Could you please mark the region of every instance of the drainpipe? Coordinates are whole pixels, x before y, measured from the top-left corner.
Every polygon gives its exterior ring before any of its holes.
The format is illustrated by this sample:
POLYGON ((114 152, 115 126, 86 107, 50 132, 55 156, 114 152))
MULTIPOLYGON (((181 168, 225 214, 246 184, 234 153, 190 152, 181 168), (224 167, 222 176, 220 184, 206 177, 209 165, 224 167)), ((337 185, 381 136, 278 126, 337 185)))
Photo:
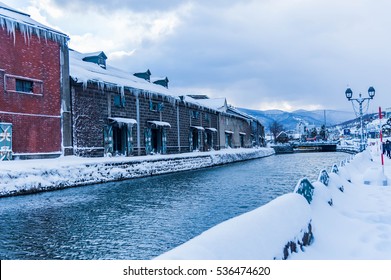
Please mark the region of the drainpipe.
POLYGON ((179 115, 180 117, 179 110, 179 103, 177 103, 177 133, 178 149, 179 153, 181 153, 180 138, 180 122, 179 115))
POLYGON ((221 138, 220 133, 221 133, 220 130, 220 123, 221 117, 220 112, 217 112, 217 131, 218 129, 217 134, 217 146, 219 151, 220 149, 221 141, 220 136, 221 138))
POLYGON ((110 91, 107 95, 107 104, 108 114, 108 118, 112 117, 111 116, 111 95, 110 91))
POLYGON ((139 99, 139 95, 137 92, 136 97, 136 105, 137 123, 137 138, 138 156, 142 155, 141 154, 141 146, 140 129, 140 116, 139 99))

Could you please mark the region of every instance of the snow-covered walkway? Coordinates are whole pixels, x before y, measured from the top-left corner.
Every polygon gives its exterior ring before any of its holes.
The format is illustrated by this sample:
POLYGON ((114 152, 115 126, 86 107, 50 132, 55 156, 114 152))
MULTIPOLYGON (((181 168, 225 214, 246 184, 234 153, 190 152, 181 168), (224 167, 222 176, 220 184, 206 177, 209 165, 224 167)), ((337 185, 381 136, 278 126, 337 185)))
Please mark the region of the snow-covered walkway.
POLYGON ((37 160, 0 161, 0 197, 5 196, 51 190, 90 184, 114 181, 182 171, 209 167, 239 161, 246 160, 268 156, 274 154, 274 150, 270 148, 260 148, 246 149, 242 148, 240 149, 226 149, 218 151, 189 153, 169 155, 156 155, 136 157, 87 158, 70 156, 53 159, 37 160))
POLYGON ((205 232, 182 245, 162 255, 159 259, 284 259, 284 249, 289 252, 288 259, 301 260, 326 259, 369 260, 376 259, 391 260, 391 159, 385 158, 385 174, 388 178, 388 185, 383 187, 383 181, 380 155, 378 151, 370 149, 353 157, 349 163, 338 165, 333 173, 330 168, 326 170, 328 175, 328 186, 318 181, 312 183, 314 190, 310 205, 304 197, 296 193, 284 195, 257 209, 224 222, 205 232), (301 246, 304 234, 308 229, 309 223, 312 230, 313 238, 310 246, 301 246))

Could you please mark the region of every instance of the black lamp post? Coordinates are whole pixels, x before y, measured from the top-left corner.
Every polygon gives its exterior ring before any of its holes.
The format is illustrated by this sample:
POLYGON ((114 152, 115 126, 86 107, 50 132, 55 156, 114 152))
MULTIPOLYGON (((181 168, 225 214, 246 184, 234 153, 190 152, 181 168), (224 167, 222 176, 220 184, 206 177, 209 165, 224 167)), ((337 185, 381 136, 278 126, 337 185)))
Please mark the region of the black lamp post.
POLYGON ((353 92, 350 87, 346 89, 345 94, 348 101, 355 101, 359 103, 359 107, 360 127, 360 151, 363 151, 365 148, 364 140, 363 125, 363 113, 362 104, 367 100, 369 106, 369 100, 373 99, 375 95, 375 90, 372 86, 368 88, 368 93, 369 97, 368 97, 363 98, 361 94, 362 93, 360 93, 358 98, 352 98, 353 94, 353 92))

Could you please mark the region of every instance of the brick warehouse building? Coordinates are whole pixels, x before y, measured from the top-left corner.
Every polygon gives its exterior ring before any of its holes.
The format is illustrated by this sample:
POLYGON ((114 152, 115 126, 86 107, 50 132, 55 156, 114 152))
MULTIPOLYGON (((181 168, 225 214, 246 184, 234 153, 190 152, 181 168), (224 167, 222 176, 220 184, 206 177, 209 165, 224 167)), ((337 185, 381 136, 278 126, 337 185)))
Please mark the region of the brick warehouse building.
MULTIPOLYGON (((71 146, 70 138, 69 77, 69 63, 67 42, 68 37, 31 19, 29 15, 15 10, 0 2, 0 122, 2 128, 1 135, 12 144, 13 157, 26 158, 51 157, 69 153, 66 149, 71 146)), ((0 148, 6 150, 5 146, 0 144, 0 148)))
POLYGON ((125 155, 166 154, 186 152, 197 150, 204 151, 219 147, 217 131, 218 119, 218 111, 212 109, 193 102, 188 102, 185 98, 172 94, 168 89, 168 78, 157 80, 151 79, 149 70, 145 72, 132 74, 106 65, 107 56, 102 52, 87 54, 70 51, 70 64, 71 86, 73 129, 73 146, 76 155, 88 156, 125 155))

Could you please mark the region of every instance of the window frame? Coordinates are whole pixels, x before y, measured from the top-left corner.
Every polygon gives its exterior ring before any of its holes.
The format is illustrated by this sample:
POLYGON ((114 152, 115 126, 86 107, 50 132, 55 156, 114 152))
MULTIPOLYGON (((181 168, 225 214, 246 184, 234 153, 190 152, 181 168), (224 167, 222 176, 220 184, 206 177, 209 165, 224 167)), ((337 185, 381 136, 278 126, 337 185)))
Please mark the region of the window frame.
POLYGON ((13 93, 24 94, 28 95, 43 96, 43 81, 41 80, 26 77, 15 75, 5 74, 4 77, 4 92, 13 93), (21 88, 17 88, 17 81, 24 82, 28 82, 32 84, 32 88, 31 86, 32 91, 29 92, 25 91, 19 89, 21 88))

